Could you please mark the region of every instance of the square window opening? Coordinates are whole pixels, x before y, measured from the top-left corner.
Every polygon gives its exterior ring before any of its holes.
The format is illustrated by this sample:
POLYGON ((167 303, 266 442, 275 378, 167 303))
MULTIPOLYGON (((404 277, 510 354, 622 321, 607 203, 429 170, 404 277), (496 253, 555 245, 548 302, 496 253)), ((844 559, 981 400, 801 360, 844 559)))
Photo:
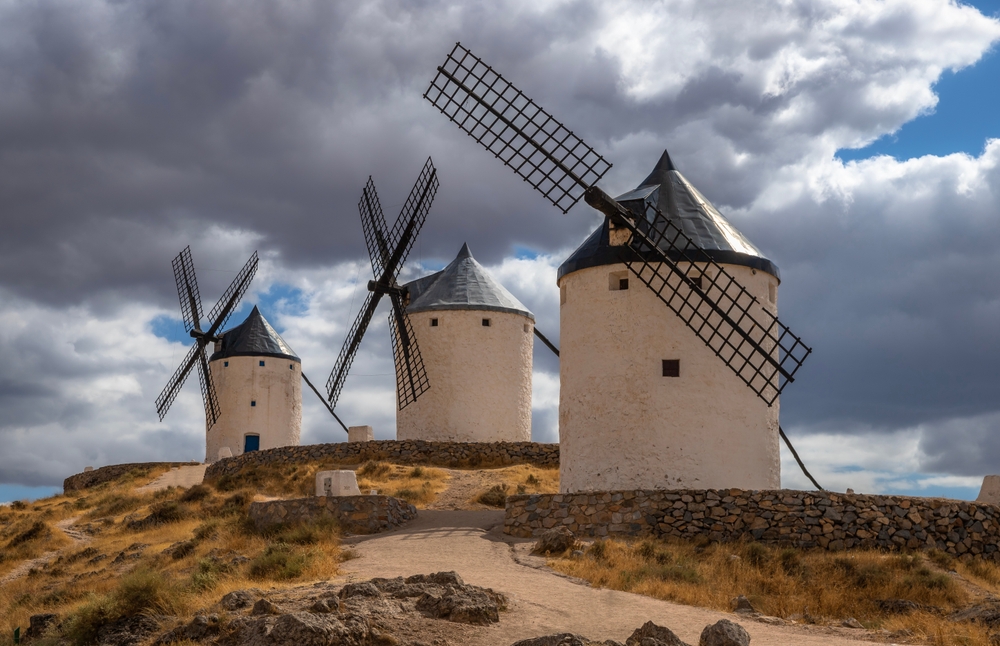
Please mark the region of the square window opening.
POLYGON ((665 377, 679 377, 679 360, 662 360, 662 375, 665 377))
POLYGON ((526 324, 528 323, 524 324, 524 331, 525 333, 529 333, 531 332, 531 328, 530 324, 526 324))
POLYGON ((491 323, 491 319, 487 318, 483 318, 482 321, 482 326, 485 327, 490 327, 491 323))
POLYGON ((294 364, 289 364, 289 368, 290 370, 294 370, 294 364))
POLYGON ((701 274, 692 274, 688 276, 688 277, 694 285, 696 287, 699 289, 703 289, 703 278, 701 274))
POLYGON ((228 367, 229 366, 229 362, 228 361, 224 361, 224 367, 228 367))
POLYGON ((609 273, 609 291, 623 291, 629 289, 629 273, 626 271, 619 271, 609 273))
POLYGON ((255 407, 256 406, 256 402, 257 401, 253 400, 251 402, 251 407, 255 407))
POLYGON ((264 360, 260 360, 258 365, 262 367, 265 366, 265 362, 264 360))
POLYGON ((439 322, 438 318, 431 318, 430 321, 430 325, 431 327, 435 327, 439 326, 439 322))

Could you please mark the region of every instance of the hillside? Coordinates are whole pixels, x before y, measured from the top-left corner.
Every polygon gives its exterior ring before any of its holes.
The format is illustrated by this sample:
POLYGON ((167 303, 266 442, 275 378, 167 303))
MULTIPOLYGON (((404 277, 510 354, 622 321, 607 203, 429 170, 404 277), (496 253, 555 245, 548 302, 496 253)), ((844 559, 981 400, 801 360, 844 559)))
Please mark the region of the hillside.
MULTIPOLYGON (((697 644, 702 627, 727 617, 745 625, 755 644, 838 644, 864 640, 944 644, 990 644, 991 624, 1000 614, 991 601, 1000 591, 1000 568, 981 561, 962 562, 939 555, 835 554, 772 548, 752 543, 715 545, 652 541, 596 541, 547 558, 531 555, 532 541, 510 539, 500 532, 504 493, 557 491, 559 471, 524 465, 491 469, 456 469, 369 462, 355 466, 362 492, 372 489, 410 501, 421 510, 416 521, 388 535, 341 537, 335 524, 321 522, 257 531, 246 517, 251 501, 311 495, 316 471, 331 464, 260 466, 189 488, 161 487, 172 480, 167 468, 135 469, 113 482, 31 503, 0 508, 0 644, 11 643, 14 628, 28 629, 30 615, 56 614, 47 637, 34 643, 145 645, 169 633, 174 642, 216 643, 244 639, 252 609, 222 602, 237 597, 274 604, 275 617, 312 612, 319 601, 341 608, 337 617, 357 616, 386 643, 458 643, 508 645, 519 639, 569 631, 595 639, 625 640, 634 629, 650 620, 670 627, 681 639, 697 644), (392 596, 399 587, 379 580, 449 571, 458 572, 450 588, 470 599, 491 599, 488 587, 497 593, 498 622, 481 625, 439 619, 415 598, 392 596), (345 596, 344 583, 368 581, 378 585, 370 600, 345 596), (742 593, 760 615, 729 615, 731 600, 742 593)), ((407 594, 441 595, 441 582, 415 581, 407 594)))

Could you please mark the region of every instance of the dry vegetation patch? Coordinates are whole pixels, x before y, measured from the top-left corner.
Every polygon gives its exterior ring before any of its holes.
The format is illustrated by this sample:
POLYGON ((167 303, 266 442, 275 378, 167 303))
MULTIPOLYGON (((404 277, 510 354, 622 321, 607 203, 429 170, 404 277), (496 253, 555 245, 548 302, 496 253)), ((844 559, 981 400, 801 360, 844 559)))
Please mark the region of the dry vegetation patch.
POLYGON ((597 586, 637 593, 684 604, 729 611, 733 598, 744 594, 761 614, 800 622, 838 625, 852 617, 869 629, 890 631, 899 640, 911 639, 941 645, 990 645, 988 626, 949 620, 947 615, 1000 592, 1000 567, 984 560, 961 562, 943 553, 892 554, 874 551, 829 552, 774 547, 756 543, 705 544, 647 539, 639 541, 599 540, 586 547, 582 554, 565 555, 549 562, 557 570, 588 581, 597 586))

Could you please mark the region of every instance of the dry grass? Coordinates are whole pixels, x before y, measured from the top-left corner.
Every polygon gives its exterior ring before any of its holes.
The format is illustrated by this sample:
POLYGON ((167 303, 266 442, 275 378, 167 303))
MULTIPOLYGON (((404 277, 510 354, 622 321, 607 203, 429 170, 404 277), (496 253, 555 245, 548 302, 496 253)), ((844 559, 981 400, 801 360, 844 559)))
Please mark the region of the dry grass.
POLYGON ((344 557, 339 547, 339 533, 332 523, 282 528, 262 536, 246 522, 246 508, 256 493, 252 485, 236 484, 223 493, 211 487, 165 490, 150 494, 138 494, 133 489, 157 474, 151 472, 147 478, 131 477, 84 491, 57 496, 25 505, 23 509, 5 508, 0 514, 0 576, 28 558, 61 549, 58 557, 0 588, 0 646, 10 645, 14 627, 27 628, 29 615, 47 612, 57 613, 65 620, 63 638, 72 643, 91 643, 94 626, 128 614, 169 611, 183 618, 218 601, 228 591, 250 587, 284 587, 334 577, 344 557), (86 545, 74 545, 54 524, 78 516, 77 527, 89 528, 94 535, 86 545), (250 562, 232 563, 235 555, 245 556, 250 562), (134 544, 147 545, 142 550, 133 549, 134 544), (113 563, 122 552, 126 557, 113 563))
POLYGON ((440 492, 446 489, 448 477, 445 471, 434 467, 393 465, 385 462, 367 462, 358 468, 356 472, 358 480, 359 489, 364 493, 374 489, 380 493, 402 499, 421 508, 432 502, 440 492))
POLYGON ((550 562, 555 569, 586 580, 597 586, 633 592, 689 605, 729 611, 732 598, 744 594, 761 613, 800 621, 837 624, 852 616, 869 628, 911 631, 916 638, 938 645, 989 645, 986 630, 976 625, 954 623, 934 612, 919 612, 906 616, 887 616, 878 606, 879 599, 904 599, 949 612, 966 606, 974 601, 967 588, 934 561, 944 562, 988 593, 1000 592, 1000 567, 984 561, 964 563, 952 561, 943 555, 893 554, 871 551, 836 553, 771 547, 756 543, 697 545, 685 542, 604 540, 592 543, 581 557, 565 557, 550 562))

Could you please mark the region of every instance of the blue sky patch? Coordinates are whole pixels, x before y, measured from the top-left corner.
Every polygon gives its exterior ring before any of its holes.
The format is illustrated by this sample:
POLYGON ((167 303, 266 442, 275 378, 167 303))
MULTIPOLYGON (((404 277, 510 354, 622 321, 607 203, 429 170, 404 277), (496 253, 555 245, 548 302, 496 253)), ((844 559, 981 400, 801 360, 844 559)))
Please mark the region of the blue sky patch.
MULTIPOLYGON (((942 156, 962 152, 975 157, 981 154, 987 139, 1000 137, 1000 111, 996 108, 1000 101, 1000 52, 996 45, 978 63, 957 72, 945 71, 933 88, 940 99, 933 113, 919 117, 903 125, 896 133, 886 135, 862 149, 840 149, 836 156, 845 162, 886 155, 902 160, 928 155, 942 156)), ((1000 0, 979 0, 967 3, 974 6, 983 14, 996 17, 1000 12, 1000 0)))
POLYGON ((0 484, 0 502, 10 502, 18 500, 24 500, 31 501, 55 495, 62 492, 62 488, 57 486, 31 486, 16 484, 0 484))

